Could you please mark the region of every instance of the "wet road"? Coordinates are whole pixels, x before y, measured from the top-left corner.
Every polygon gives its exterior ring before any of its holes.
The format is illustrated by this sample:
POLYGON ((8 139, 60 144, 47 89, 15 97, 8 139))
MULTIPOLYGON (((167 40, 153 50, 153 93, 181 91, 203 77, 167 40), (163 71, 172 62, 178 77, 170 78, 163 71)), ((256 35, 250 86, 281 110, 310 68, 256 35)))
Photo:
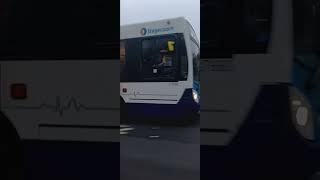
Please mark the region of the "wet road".
POLYGON ((178 123, 173 120, 167 120, 150 123, 147 119, 139 122, 135 121, 129 121, 122 124, 120 128, 120 140, 121 144, 120 155, 120 180, 136 180, 145 179, 162 180, 164 179, 169 180, 173 179, 196 180, 200 179, 200 133, 199 128, 200 122, 199 120, 195 120, 185 123, 178 123))
POLYGON ((25 167, 25 180, 56 180, 60 179, 93 180, 104 180, 109 179, 114 180, 119 179, 119 143, 104 143, 82 142, 63 142, 59 141, 55 142, 37 141, 28 141, 24 143, 25 167))

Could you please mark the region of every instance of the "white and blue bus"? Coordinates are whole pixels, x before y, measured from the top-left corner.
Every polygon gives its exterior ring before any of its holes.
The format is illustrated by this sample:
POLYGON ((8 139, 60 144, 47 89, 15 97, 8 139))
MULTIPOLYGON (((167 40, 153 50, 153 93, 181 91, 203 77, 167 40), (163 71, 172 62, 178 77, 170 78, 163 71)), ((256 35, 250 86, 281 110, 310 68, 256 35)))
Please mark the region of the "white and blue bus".
MULTIPOLYGON (((265 175, 278 168, 278 173, 288 172, 290 174, 301 173, 308 168, 311 172, 319 159, 320 126, 320 53, 320 0, 315 0, 209 0, 201 3, 201 23, 206 25, 202 28, 201 51, 201 88, 202 96, 201 107, 201 154, 203 158, 213 156, 210 162, 218 161, 220 154, 216 155, 215 150, 227 149, 240 157, 230 156, 232 163, 239 165, 245 161, 249 164, 250 158, 255 159, 256 169, 252 170, 252 174, 268 169, 265 175), (271 159, 275 157, 279 158, 272 163, 271 159), (292 162, 290 168, 285 168, 288 164, 292 162)), ((217 167, 222 167, 223 162, 228 162, 226 156, 217 167)))
MULTIPOLYGON (((163 116, 178 117, 198 114, 200 98, 199 72, 200 46, 194 30, 190 24, 186 19, 182 18, 175 18, 121 26, 120 61, 121 66, 120 89, 121 102, 125 105, 126 111, 128 115, 157 116, 163 116)), ((125 110, 121 108, 122 113, 125 110)))

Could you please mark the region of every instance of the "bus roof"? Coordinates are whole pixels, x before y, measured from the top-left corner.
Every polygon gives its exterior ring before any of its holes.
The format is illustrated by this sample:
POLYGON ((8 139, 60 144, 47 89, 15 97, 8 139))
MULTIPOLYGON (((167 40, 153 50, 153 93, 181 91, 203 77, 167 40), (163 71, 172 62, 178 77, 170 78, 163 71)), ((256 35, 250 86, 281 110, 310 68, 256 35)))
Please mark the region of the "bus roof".
POLYGON ((193 32, 193 29, 189 22, 183 17, 178 17, 176 18, 166 19, 154 21, 125 25, 121 26, 120 31, 120 39, 128 39, 132 38, 145 37, 159 35, 177 33, 189 33, 191 29, 193 32))

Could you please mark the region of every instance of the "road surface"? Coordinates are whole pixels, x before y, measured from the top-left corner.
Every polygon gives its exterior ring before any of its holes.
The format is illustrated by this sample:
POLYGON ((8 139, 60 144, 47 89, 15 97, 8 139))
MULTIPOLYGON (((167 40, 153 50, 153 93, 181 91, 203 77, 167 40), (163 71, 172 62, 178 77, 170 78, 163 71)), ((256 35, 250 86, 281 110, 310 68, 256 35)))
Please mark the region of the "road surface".
POLYGON ((166 120, 155 122, 151 120, 131 121, 123 123, 120 128, 120 140, 121 144, 120 155, 120 180, 140 180, 144 179, 161 180, 175 180, 179 179, 188 180, 200 180, 200 131, 199 129, 200 123, 199 119, 184 123, 176 123, 180 120, 166 120))

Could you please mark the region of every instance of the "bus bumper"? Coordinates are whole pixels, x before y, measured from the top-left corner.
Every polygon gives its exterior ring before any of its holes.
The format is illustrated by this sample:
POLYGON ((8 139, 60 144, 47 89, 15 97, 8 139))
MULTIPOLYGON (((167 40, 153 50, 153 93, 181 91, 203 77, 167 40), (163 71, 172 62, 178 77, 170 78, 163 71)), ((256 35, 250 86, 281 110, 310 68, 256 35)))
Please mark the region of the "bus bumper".
POLYGON ((136 103, 126 103, 125 105, 127 109, 128 116, 131 117, 137 117, 158 118, 180 118, 191 117, 198 114, 200 109, 200 104, 193 101, 192 94, 192 89, 187 89, 181 99, 177 104, 158 104, 136 103))

